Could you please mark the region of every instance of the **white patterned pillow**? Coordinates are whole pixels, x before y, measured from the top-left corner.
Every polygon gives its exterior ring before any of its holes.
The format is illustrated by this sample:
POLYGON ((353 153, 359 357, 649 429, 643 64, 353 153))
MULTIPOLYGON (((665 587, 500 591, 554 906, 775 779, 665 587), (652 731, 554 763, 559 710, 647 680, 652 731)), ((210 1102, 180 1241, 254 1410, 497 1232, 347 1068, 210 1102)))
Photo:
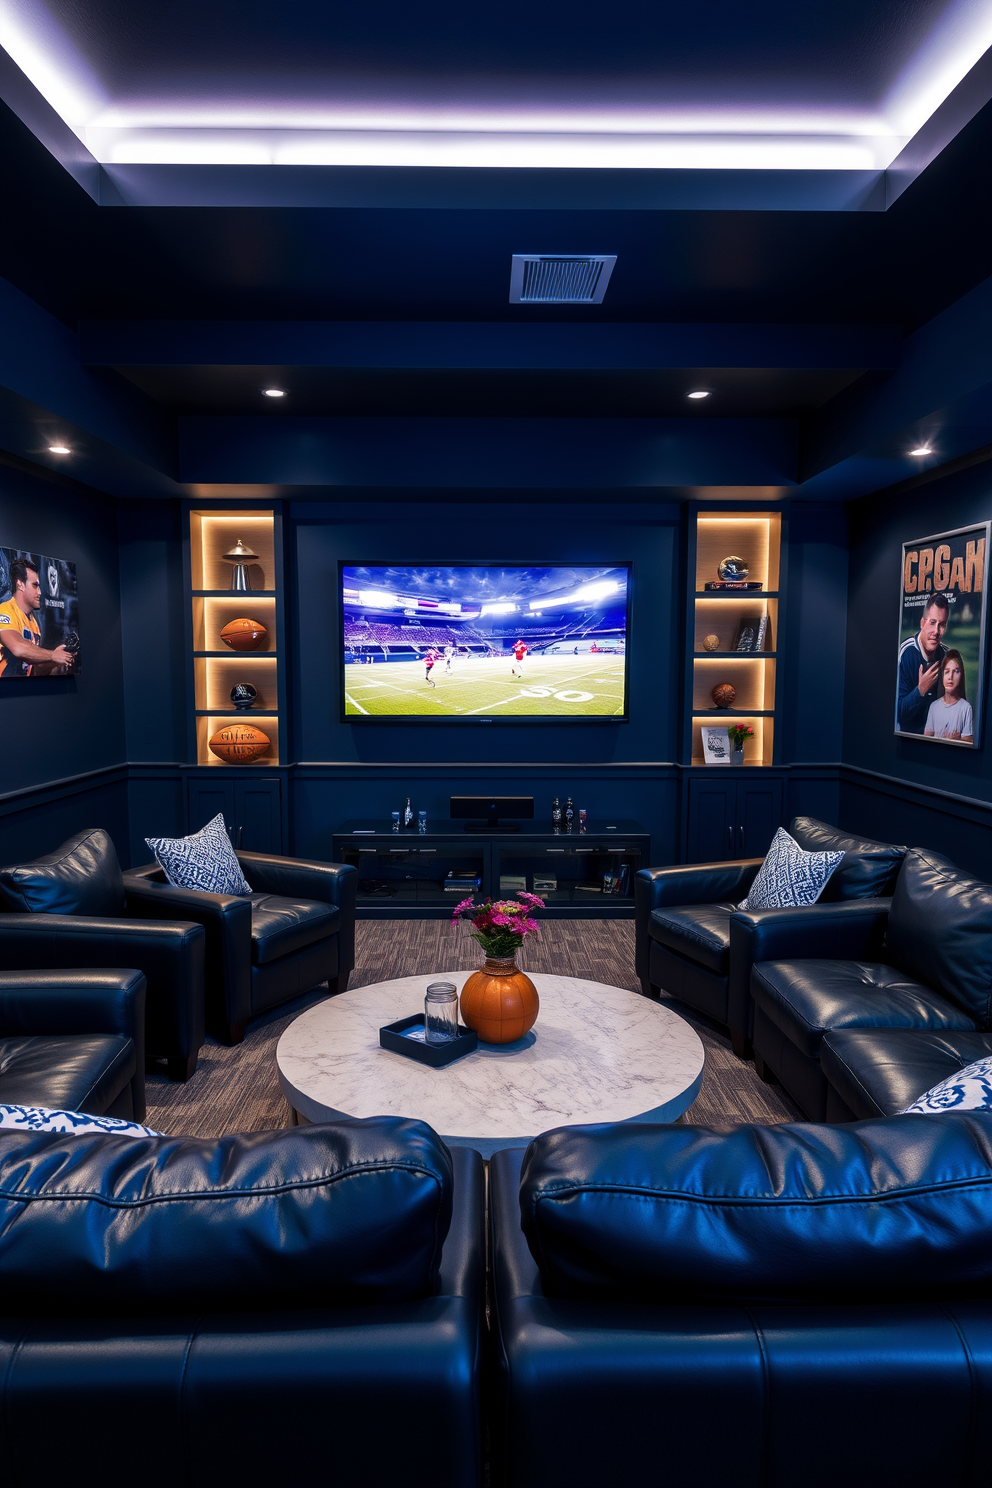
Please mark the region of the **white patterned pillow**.
POLYGON ((899 1114, 920 1113, 933 1113, 951 1110, 992 1110, 992 1056, 986 1056, 947 1077, 918 1098, 899 1114))
POLYGON ((218 814, 198 832, 179 839, 145 839, 171 884, 180 888, 237 896, 249 896, 252 891, 245 879, 229 839, 222 814, 218 814))
POLYGON ((819 898, 829 879, 845 855, 843 851, 807 852, 783 828, 779 828, 746 898, 738 906, 739 910, 750 911, 767 908, 798 907, 814 904, 819 898))
POLYGON ((75 1134, 90 1134, 99 1133, 132 1136, 157 1136, 162 1134, 133 1121, 79 1112, 11 1104, 0 1104, 0 1129, 75 1134))

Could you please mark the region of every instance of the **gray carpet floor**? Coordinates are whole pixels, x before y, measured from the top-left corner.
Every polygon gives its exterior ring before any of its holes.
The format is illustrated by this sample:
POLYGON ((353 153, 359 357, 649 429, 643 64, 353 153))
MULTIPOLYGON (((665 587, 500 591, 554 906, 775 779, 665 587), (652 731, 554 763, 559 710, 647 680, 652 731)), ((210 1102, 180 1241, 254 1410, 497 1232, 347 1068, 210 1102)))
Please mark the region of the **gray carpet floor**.
MULTIPOLYGON (((253 1022, 242 1045, 230 1049, 210 1041, 202 1048, 196 1073, 186 1085, 171 1084, 162 1074, 149 1075, 147 1124, 172 1135, 216 1136, 234 1132, 272 1130, 289 1124, 289 1109, 280 1090, 275 1067, 275 1046, 285 1026, 327 992, 320 989, 253 1022)), ((432 975, 442 970, 472 969, 481 963, 476 944, 446 920, 358 921, 356 965, 348 990, 404 975, 432 975)), ((704 1081, 699 1097, 683 1119, 694 1124, 721 1126, 745 1121, 776 1122, 802 1119, 782 1088, 761 1083, 752 1064, 735 1058, 722 1031, 675 1001, 671 1005, 696 1027, 707 1051, 704 1081)), ((635 990, 633 921, 557 919, 544 921, 541 935, 533 939, 519 959, 524 969, 577 976, 635 990)))

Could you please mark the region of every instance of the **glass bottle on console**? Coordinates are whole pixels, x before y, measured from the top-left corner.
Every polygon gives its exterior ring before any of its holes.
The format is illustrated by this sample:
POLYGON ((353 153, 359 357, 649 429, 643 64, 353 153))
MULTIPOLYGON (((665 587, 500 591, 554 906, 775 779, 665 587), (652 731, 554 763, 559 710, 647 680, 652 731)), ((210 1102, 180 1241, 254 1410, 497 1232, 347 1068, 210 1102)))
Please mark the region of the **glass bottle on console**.
POLYGON ((407 797, 406 803, 403 814, 403 824, 405 828, 412 829, 414 825, 414 815, 411 802, 411 798, 407 797))

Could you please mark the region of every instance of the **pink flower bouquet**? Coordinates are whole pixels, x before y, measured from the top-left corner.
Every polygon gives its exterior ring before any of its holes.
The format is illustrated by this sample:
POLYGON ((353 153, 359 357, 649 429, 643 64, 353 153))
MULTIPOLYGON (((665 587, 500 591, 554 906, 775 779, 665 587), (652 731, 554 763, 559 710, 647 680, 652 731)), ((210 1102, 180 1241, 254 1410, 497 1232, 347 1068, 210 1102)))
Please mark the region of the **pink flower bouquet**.
POLYGON ((532 916, 535 911, 544 907, 544 900, 531 893, 519 892, 514 900, 498 901, 487 900, 483 905, 476 905, 471 897, 462 901, 453 909, 452 924, 467 916, 474 928, 470 936, 479 943, 487 957, 505 958, 514 956, 528 934, 538 933, 540 927, 532 916))

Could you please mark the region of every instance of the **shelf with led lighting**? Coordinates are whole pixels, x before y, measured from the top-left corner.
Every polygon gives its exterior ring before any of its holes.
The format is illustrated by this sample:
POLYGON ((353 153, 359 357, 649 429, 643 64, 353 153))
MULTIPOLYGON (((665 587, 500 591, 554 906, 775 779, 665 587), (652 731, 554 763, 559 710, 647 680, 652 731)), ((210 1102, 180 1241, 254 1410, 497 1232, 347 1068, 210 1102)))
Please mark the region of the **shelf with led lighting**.
POLYGON ((190 762, 213 771, 236 772, 270 769, 282 761, 280 739, 285 716, 284 667, 280 644, 282 633, 281 512, 272 507, 230 506, 199 506, 188 509, 189 680, 190 762), (209 748, 215 733, 239 723, 265 736, 262 753, 245 764, 222 759, 209 748), (248 620, 256 624, 250 646, 242 650, 237 630, 231 633, 232 622, 248 620), (236 686, 252 690, 252 707, 237 709, 231 695, 236 686))
POLYGON ((745 743, 745 764, 760 767, 775 765, 775 722, 779 709, 782 678, 779 623, 785 584, 784 512, 772 509, 722 509, 698 507, 689 514, 688 571, 691 576, 687 605, 682 762, 706 768, 700 730, 707 725, 751 724, 755 732, 745 743), (704 585, 728 580, 759 584, 761 588, 706 589, 704 585))

